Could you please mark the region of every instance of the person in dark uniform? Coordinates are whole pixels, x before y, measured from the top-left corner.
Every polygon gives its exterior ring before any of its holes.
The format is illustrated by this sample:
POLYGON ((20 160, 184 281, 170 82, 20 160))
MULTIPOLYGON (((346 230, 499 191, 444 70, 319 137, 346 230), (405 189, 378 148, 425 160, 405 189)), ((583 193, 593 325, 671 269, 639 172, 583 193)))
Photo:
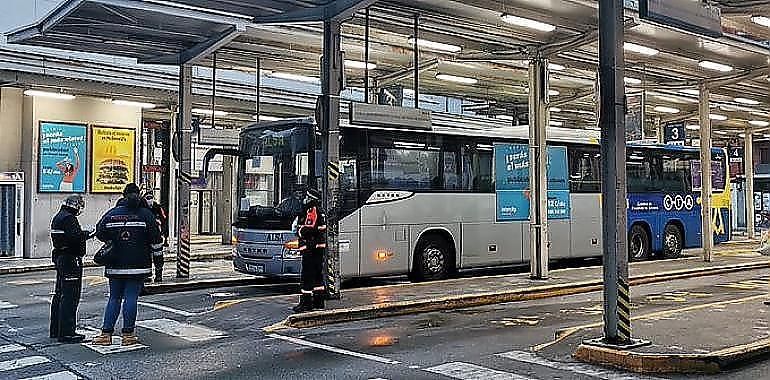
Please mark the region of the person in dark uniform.
POLYGON ((56 269, 56 276, 55 293, 52 300, 51 309, 50 337, 65 343, 78 343, 84 341, 84 336, 75 332, 77 308, 80 300, 82 281, 82 258, 86 252, 86 241, 92 236, 92 232, 82 230, 77 218, 82 212, 85 206, 83 198, 79 195, 71 195, 64 200, 59 211, 52 221, 51 228, 51 235, 53 246, 52 258, 56 269))
POLYGON ((306 194, 304 212, 298 224, 297 235, 299 239, 299 250, 302 256, 301 289, 300 302, 292 311, 299 313, 324 308, 325 292, 323 277, 324 254, 326 250, 326 218, 320 206, 321 193, 314 189, 309 189, 306 194))
MULTIPOLYGON (((155 201, 154 196, 151 192, 147 192, 143 197, 147 207, 151 210, 153 214, 162 234, 164 242, 163 245, 165 247, 169 246, 167 242, 169 233, 167 213, 159 203, 155 201)), ((157 283, 162 282, 162 277, 164 262, 163 250, 153 252, 154 280, 157 283)))

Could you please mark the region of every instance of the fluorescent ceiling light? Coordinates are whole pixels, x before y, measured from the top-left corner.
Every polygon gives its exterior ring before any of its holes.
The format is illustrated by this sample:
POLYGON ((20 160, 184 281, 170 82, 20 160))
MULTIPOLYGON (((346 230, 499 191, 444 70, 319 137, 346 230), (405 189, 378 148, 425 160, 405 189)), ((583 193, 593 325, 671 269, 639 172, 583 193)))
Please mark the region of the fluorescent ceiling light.
POLYGON ((751 17, 752 22, 757 23, 755 24, 761 25, 766 27, 770 27, 770 18, 763 16, 755 16, 751 17))
POLYGON ((680 112, 681 111, 677 108, 662 106, 655 106, 653 110, 657 112, 664 113, 672 114, 676 114, 680 112))
POLYGON ((734 100, 735 102, 748 105, 756 105, 760 104, 760 102, 755 100, 741 97, 738 97, 734 98, 734 100))
POLYGON ((700 126, 698 125, 688 125, 687 124, 686 129, 691 130, 699 130, 700 128, 700 126))
POLYGON ((553 120, 549 122, 550 126, 553 126, 560 127, 564 125, 564 123, 560 121, 555 121, 553 120))
MULTIPOLYGON (((203 109, 195 108, 190 111, 194 114, 205 115, 212 115, 212 110, 208 109, 203 109)), ((229 114, 228 113, 224 111, 217 110, 213 112, 214 116, 226 116, 229 114)))
POLYGON ((711 120, 724 121, 728 120, 728 117, 724 115, 718 114, 709 114, 709 117, 711 120))
POLYGON ((562 71, 566 69, 566 67, 562 65, 553 63, 549 63, 548 68, 549 66, 549 70, 554 71, 562 71))
POLYGON ((729 72, 733 70, 733 67, 728 65, 723 64, 711 61, 704 60, 704 61, 699 62, 699 66, 706 69, 722 72, 729 72))
POLYGON ((51 92, 35 90, 26 90, 23 95, 37 97, 42 97, 54 99, 65 100, 72 100, 77 97, 74 95, 63 93, 51 92))
POLYGON ((320 83, 320 79, 318 77, 314 77, 296 74, 280 72, 274 72, 268 75, 271 77, 288 80, 309 83, 320 83))
POLYGON ((465 77, 439 73, 435 77, 436 79, 470 85, 478 84, 478 80, 474 78, 465 77))
POLYGON ((505 22, 514 25, 544 32, 552 32, 557 28, 554 25, 530 19, 516 16, 508 14, 502 14, 501 19, 505 22))
POLYGON ((346 59, 344 62, 345 67, 353 69, 364 69, 373 70, 377 68, 376 64, 370 62, 366 63, 362 61, 354 60, 350 60, 346 59))
POLYGON ((255 115, 252 117, 256 120, 264 122, 277 121, 282 120, 282 118, 280 118, 272 116, 261 115, 259 116, 255 115))
POLYGON ((728 132, 724 131, 714 131, 713 133, 721 135, 728 135, 728 132))
POLYGON ((549 96, 559 96, 560 94, 561 93, 557 90, 549 90, 548 93, 549 96))
POLYGON ((562 112, 562 109, 558 107, 552 107, 548 110, 551 112, 562 112))
POLYGON ((743 138, 747 137, 746 136, 746 134, 744 133, 740 133, 739 132, 738 137, 743 138))
POLYGON ((152 103, 140 102, 124 100, 116 99, 111 100, 111 102, 116 105, 123 106, 140 108, 145 109, 152 109, 156 108, 156 105, 152 103))
POLYGON ((770 134, 764 134, 763 137, 768 138, 770 138, 770 134))
POLYGON ((628 77, 624 77, 624 83, 634 85, 638 85, 642 83, 642 80, 638 79, 639 78, 628 77))
POLYGON ((513 121, 513 116, 507 115, 498 115, 494 118, 502 120, 513 121))
POLYGON ((660 52, 659 50, 636 44, 629 42, 624 42, 624 50, 625 50, 648 56, 653 56, 659 54, 660 52))
MULTIPOLYGON (((442 51, 456 53, 460 52, 462 49, 460 46, 438 42, 427 40, 421 39, 417 39, 417 46, 431 50, 442 51)), ((409 44, 412 45, 415 43, 415 39, 411 36, 408 40, 409 44)))
POLYGON ((700 91, 696 89, 686 89, 682 90, 679 90, 679 92, 685 94, 695 96, 700 96, 700 91))
POLYGON ((752 120, 748 122, 750 125, 760 127, 766 127, 770 126, 770 122, 759 120, 752 120))

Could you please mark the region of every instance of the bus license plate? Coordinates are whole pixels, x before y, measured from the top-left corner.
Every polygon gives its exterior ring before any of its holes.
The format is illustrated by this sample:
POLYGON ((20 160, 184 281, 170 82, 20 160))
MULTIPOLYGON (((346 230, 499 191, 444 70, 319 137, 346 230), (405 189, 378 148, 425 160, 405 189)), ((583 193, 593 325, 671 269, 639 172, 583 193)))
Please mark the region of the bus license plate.
POLYGON ((263 273, 265 272, 265 268, 264 264, 248 264, 247 267, 248 271, 254 273, 263 273))

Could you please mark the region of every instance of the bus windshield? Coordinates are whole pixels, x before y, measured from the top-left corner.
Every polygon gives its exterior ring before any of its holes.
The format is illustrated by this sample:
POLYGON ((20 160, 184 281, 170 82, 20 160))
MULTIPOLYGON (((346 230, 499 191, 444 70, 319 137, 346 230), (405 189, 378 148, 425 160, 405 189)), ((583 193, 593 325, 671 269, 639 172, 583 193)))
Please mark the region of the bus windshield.
POLYGON ((239 199, 237 224, 242 227, 271 229, 289 228, 292 222, 302 211, 303 198, 310 176, 311 158, 308 154, 311 126, 303 124, 285 124, 280 126, 270 125, 262 127, 250 127, 241 134, 241 150, 243 155, 240 161, 238 184, 238 193, 239 199))

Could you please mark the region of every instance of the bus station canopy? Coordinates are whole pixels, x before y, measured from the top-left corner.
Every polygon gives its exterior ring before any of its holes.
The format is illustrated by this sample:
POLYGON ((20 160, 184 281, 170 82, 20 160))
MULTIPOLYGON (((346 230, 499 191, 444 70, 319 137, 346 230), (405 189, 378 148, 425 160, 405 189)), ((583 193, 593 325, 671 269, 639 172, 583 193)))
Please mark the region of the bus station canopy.
MULTIPOLYGON (((260 57, 265 75, 291 74, 298 78, 317 79, 322 43, 322 20, 331 17, 343 18, 342 45, 346 60, 364 61, 364 7, 369 7, 370 42, 369 53, 370 74, 375 88, 394 86, 412 87, 414 20, 419 15, 420 65, 420 93, 462 97, 476 113, 494 116, 527 115, 528 61, 539 53, 550 58, 551 119, 568 127, 584 128, 596 125, 595 93, 598 58, 598 0, 559 0, 534 2, 530 0, 308 0, 184 0, 162 1, 116 0, 68 0, 40 23, 9 34, 9 42, 131 57, 147 63, 176 63, 217 53, 218 67, 254 72, 256 59, 260 57)), ((729 79, 712 90, 715 129, 740 133, 755 119, 770 121, 770 84, 768 80, 770 28, 751 21, 762 9, 747 7, 745 2, 722 0, 724 36, 715 39, 641 20, 631 1, 626 13, 626 42, 631 43, 626 52, 626 75, 629 92, 647 90, 646 116, 659 122, 681 119, 695 119, 698 106, 697 83, 729 79)), ((346 74, 349 86, 363 87, 364 69, 349 66, 346 74)))

